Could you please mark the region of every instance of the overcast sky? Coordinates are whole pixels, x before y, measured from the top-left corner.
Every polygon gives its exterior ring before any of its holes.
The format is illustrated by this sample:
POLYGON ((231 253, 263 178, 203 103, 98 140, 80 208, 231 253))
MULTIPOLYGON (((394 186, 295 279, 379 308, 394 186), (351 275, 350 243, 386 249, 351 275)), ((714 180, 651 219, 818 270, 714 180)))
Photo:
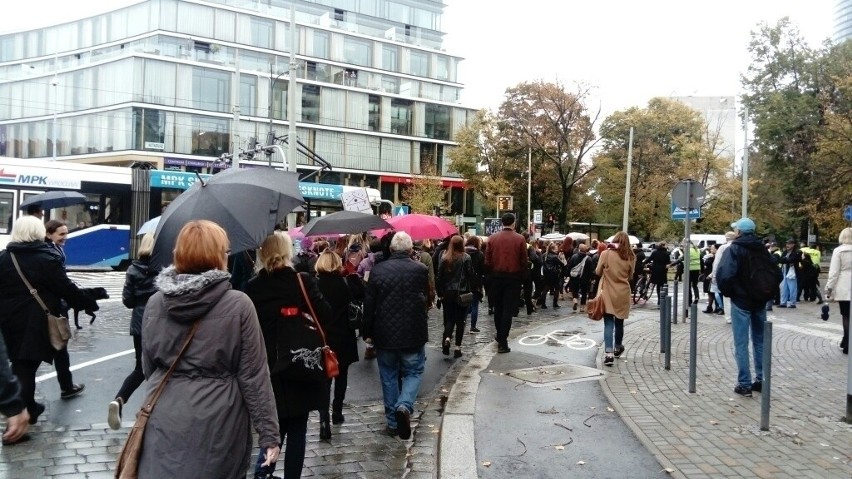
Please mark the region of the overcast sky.
MULTIPOLYGON (((505 89, 525 80, 559 80, 570 86, 577 82, 590 85, 605 114, 634 105, 643 106, 653 96, 738 95, 740 91, 739 75, 747 68, 749 58, 746 50, 750 33, 761 20, 772 24, 784 16, 790 16, 813 46, 832 35, 834 0, 594 0, 590 1, 548 0, 503 1, 489 0, 446 0, 442 29, 447 32, 445 47, 448 52, 465 58, 460 67, 459 81, 466 85, 461 99, 466 106, 496 108, 502 100, 505 89)), ((5 2, 1 31, 19 30, 77 19, 134 2, 130 0, 10 0, 5 2)))

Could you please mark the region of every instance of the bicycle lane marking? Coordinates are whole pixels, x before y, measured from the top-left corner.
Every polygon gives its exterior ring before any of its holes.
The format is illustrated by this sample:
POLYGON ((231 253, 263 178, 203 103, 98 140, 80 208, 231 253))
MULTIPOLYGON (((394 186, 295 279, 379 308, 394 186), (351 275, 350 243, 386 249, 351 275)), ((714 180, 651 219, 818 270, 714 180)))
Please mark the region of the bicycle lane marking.
POLYGON ((593 340, 587 337, 582 337, 582 333, 575 333, 565 330, 554 330, 543 335, 531 334, 518 339, 518 343, 525 346, 539 346, 543 344, 547 344, 548 340, 552 340, 558 344, 574 350, 587 350, 596 347, 597 343, 593 340))

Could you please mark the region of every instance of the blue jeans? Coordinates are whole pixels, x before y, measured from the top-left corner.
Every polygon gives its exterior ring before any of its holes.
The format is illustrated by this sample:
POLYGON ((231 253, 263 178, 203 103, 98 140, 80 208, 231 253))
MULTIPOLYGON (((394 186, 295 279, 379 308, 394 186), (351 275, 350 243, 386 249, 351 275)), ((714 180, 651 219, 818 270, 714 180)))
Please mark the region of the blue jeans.
POLYGON ((609 314, 604 314, 603 318, 604 324, 604 339, 605 353, 612 353, 614 350, 614 346, 622 346, 623 334, 623 328, 624 320, 609 314))
POLYGON ((764 308, 758 311, 750 311, 739 307, 732 301, 730 305, 735 353, 735 357, 738 369, 738 384, 745 387, 752 387, 752 377, 750 372, 749 351, 749 333, 751 333, 751 340, 754 357, 755 381, 763 381, 763 349, 764 327, 766 320, 766 312, 764 308))
POLYGON ((413 412, 413 404, 416 398, 421 382, 425 366, 425 345, 414 349, 397 350, 376 348, 378 364, 384 400, 384 406, 388 427, 394 429, 398 428, 394 412, 400 407, 405 407, 409 413, 413 412))
POLYGON ((469 308, 471 323, 471 328, 475 328, 477 324, 479 309, 479 305, 481 300, 483 296, 481 292, 474 292, 474 299, 469 308))
POLYGON ((786 274, 781 284, 781 293, 780 306, 795 306, 798 294, 797 278, 787 278, 786 274))

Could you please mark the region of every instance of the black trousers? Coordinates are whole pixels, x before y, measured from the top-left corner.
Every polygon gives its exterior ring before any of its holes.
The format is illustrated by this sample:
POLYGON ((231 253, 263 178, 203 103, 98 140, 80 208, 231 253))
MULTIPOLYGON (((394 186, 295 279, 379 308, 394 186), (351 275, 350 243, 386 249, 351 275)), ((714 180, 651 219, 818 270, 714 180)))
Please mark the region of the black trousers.
POLYGON ((448 301, 443 304, 443 321, 444 327, 442 339, 447 338, 452 338, 455 329, 455 345, 460 346, 463 338, 467 312, 470 306, 463 306, 454 301, 448 301))
POLYGON ((132 394, 141 384, 145 379, 142 369, 141 360, 141 356, 142 352, 141 347, 141 335, 133 335, 134 348, 135 352, 135 368, 125 379, 121 387, 116 395, 116 398, 121 398, 124 403, 126 403, 132 394))
POLYGON ((12 362, 12 371, 18 379, 21 387, 20 396, 27 408, 30 415, 34 415, 34 407, 36 404, 34 397, 35 389, 35 381, 36 373, 41 362, 34 360, 14 359, 12 362))
MULTIPOLYGON (((305 457, 307 424, 309 416, 306 414, 302 416, 284 418, 279 416, 279 424, 282 443, 286 443, 282 446, 284 458, 284 477, 291 478, 297 478, 301 477, 305 457)), ((255 467, 255 475, 266 474, 270 474, 275 471, 276 462, 268 466, 261 466, 265 459, 265 449, 260 448, 255 467)))
POLYGON ((56 352, 53 363, 57 374, 57 378, 61 391, 67 391, 73 389, 73 381, 72 374, 70 370, 70 359, 67 347, 56 352))
POLYGON ((507 339, 512 323, 512 319, 518 308, 518 304, 521 290, 521 281, 519 278, 501 277, 492 277, 490 288, 495 312, 494 317, 496 333, 496 338, 499 345, 505 346, 508 344, 507 339))
POLYGON ((533 282, 532 278, 528 278, 523 281, 523 288, 524 300, 527 312, 530 313, 534 310, 534 305, 532 300, 533 296, 533 282))
POLYGON ((348 385, 348 371, 350 364, 341 362, 339 364, 339 375, 336 377, 327 381, 327 386, 324 392, 323 405, 319 411, 322 420, 328 420, 329 403, 331 403, 333 413, 342 411, 343 403, 348 385), (334 384, 333 402, 331 399, 332 395, 331 393, 332 383, 334 384))

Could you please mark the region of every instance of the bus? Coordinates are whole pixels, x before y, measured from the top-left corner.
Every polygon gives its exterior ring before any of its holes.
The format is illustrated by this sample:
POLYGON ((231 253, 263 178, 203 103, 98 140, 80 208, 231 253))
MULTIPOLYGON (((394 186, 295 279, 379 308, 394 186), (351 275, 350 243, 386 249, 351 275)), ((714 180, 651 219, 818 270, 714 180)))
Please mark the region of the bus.
MULTIPOLYGON (((31 159, 4 158, 0 158, 0 216, 3 220, 0 226, 0 249, 5 249, 15 222, 24 212, 19 210, 21 203, 34 195, 53 190, 75 190, 87 197, 84 204, 46 210, 44 218, 64 220, 70 231, 65 246, 67 268, 76 269, 117 269, 130 258, 133 217, 141 208, 134 208, 131 187, 132 168, 128 167, 106 166, 58 161, 31 159)), ((342 209, 341 196, 353 190, 363 189, 367 195, 377 214, 391 202, 381 199, 378 189, 301 181, 299 187, 308 208, 302 215, 315 216, 342 209)), ((150 217, 158 216, 164 207, 195 182, 198 177, 206 178, 211 175, 169 170, 149 170, 150 202, 147 209, 150 217)), ((140 224, 151 218, 141 218, 140 224)))

